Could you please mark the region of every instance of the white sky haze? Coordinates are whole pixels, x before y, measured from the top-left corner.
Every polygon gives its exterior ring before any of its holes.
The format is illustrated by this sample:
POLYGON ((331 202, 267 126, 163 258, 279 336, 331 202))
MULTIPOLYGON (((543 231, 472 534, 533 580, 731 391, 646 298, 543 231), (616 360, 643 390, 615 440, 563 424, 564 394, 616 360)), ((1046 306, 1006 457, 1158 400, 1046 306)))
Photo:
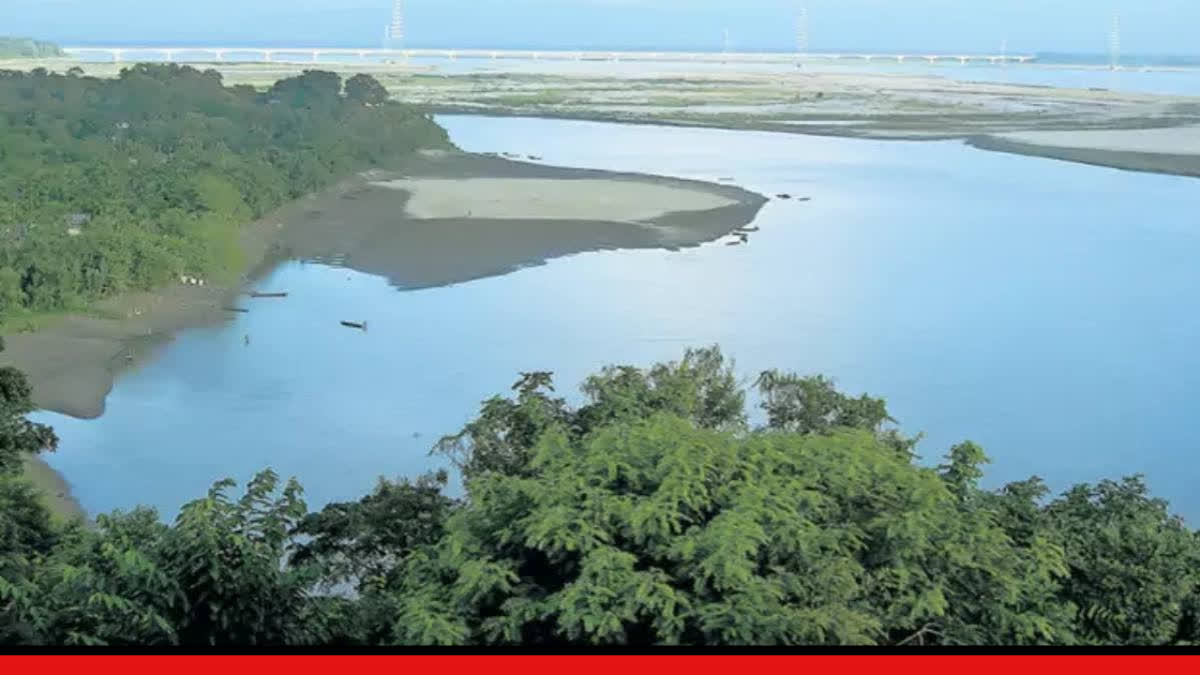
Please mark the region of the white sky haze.
MULTIPOLYGON (((1194 54, 1200 51, 1200 0, 808 0, 812 50, 932 51, 994 52, 1006 38, 1011 51, 1105 52, 1114 6, 1121 11, 1123 52, 1134 54, 1194 54)), ((724 30, 729 30, 732 47, 743 49, 788 49, 793 46, 797 0, 406 0, 409 46, 600 48, 720 49, 724 30)), ((391 0, 0 0, 0 34, 27 35, 68 43, 214 43, 376 46, 390 15, 391 0)))

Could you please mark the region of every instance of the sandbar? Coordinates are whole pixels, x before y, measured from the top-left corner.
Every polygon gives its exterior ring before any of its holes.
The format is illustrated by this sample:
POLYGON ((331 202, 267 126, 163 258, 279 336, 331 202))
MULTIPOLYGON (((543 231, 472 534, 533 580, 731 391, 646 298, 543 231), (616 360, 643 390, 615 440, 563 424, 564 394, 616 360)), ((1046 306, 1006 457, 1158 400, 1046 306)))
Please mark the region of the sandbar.
POLYGON ((404 207, 406 215, 413 219, 474 218, 495 220, 530 219, 645 222, 661 218, 673 212, 702 211, 736 205, 736 200, 695 188, 684 188, 636 180, 517 178, 473 178, 460 180, 432 178, 376 181, 371 185, 406 191, 410 195, 404 207))

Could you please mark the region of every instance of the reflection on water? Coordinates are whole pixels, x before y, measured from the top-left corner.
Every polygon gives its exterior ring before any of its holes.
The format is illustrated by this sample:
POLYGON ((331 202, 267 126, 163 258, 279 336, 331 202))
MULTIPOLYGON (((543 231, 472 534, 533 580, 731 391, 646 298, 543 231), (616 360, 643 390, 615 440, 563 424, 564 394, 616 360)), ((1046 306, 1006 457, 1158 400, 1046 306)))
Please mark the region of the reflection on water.
POLYGON ((49 415, 64 441, 52 464, 65 472, 85 507, 94 511, 148 502, 171 512, 181 499, 199 496, 211 481, 229 474, 243 480, 264 465, 303 479, 313 505, 362 494, 379 474, 412 475, 437 464, 425 454, 435 437, 461 427, 484 397, 507 391, 519 371, 554 369, 562 391, 572 391, 585 374, 613 362, 645 364, 678 356, 685 347, 721 343, 747 378, 768 367, 830 374, 846 390, 884 395, 908 432, 928 431, 921 453, 932 462, 953 443, 969 438, 984 445, 996 461, 989 471, 991 484, 1040 474, 1054 487, 1141 471, 1185 515, 1200 517, 1192 454, 1200 445, 1200 429, 1190 423, 1192 403, 1200 397, 1200 316, 1188 306, 1200 288, 1197 184, 1189 179, 1126 172, 977 151, 955 143, 893 143, 758 133, 536 120, 444 117, 455 141, 470 150, 534 153, 553 163, 734 181, 758 192, 813 197, 811 202, 774 200, 763 209, 748 245, 584 254, 500 277, 431 290, 398 293, 382 280, 327 266, 289 263, 263 285, 292 292, 287 300, 258 300, 227 326, 184 333, 156 360, 117 383, 104 418, 86 423, 49 415), (370 332, 345 330, 338 321, 366 319, 370 332))

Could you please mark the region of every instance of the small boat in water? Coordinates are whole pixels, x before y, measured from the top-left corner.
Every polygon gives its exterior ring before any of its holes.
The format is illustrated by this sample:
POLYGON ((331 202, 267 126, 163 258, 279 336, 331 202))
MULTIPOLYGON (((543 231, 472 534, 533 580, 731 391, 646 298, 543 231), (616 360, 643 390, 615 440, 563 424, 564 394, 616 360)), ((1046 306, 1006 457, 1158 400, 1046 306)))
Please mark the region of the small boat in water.
POLYGON ((365 332, 367 329, 367 321, 360 322, 344 321, 340 321, 341 325, 345 327, 357 329, 361 330, 365 332))
POLYGON ((783 200, 791 199, 792 197, 793 196, 787 193, 781 193, 776 195, 777 198, 783 200))
POLYGON ((288 296, 288 292, 259 292, 255 291, 250 293, 251 298, 283 298, 288 296))

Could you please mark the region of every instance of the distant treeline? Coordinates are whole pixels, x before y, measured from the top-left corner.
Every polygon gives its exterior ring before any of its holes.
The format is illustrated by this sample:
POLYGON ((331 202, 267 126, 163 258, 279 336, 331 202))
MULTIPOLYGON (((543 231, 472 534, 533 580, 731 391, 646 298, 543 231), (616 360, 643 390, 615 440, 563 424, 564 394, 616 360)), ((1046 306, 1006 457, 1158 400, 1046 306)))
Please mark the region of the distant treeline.
POLYGON ((28 38, 0 36, 0 59, 31 58, 40 58, 62 56, 63 52, 55 43, 35 40, 28 38))
POLYGON ((450 148, 447 133, 426 115, 406 105, 389 101, 382 85, 364 74, 345 81, 333 73, 312 71, 278 82, 265 93, 248 86, 224 87, 220 73, 173 65, 139 65, 123 70, 117 80, 86 77, 75 67, 66 73, 0 71, 0 322, 24 312, 43 312, 69 308, 129 289, 150 289, 183 275, 220 279, 242 269, 237 231, 250 220, 296 197, 321 188, 346 175, 421 148, 450 148))

